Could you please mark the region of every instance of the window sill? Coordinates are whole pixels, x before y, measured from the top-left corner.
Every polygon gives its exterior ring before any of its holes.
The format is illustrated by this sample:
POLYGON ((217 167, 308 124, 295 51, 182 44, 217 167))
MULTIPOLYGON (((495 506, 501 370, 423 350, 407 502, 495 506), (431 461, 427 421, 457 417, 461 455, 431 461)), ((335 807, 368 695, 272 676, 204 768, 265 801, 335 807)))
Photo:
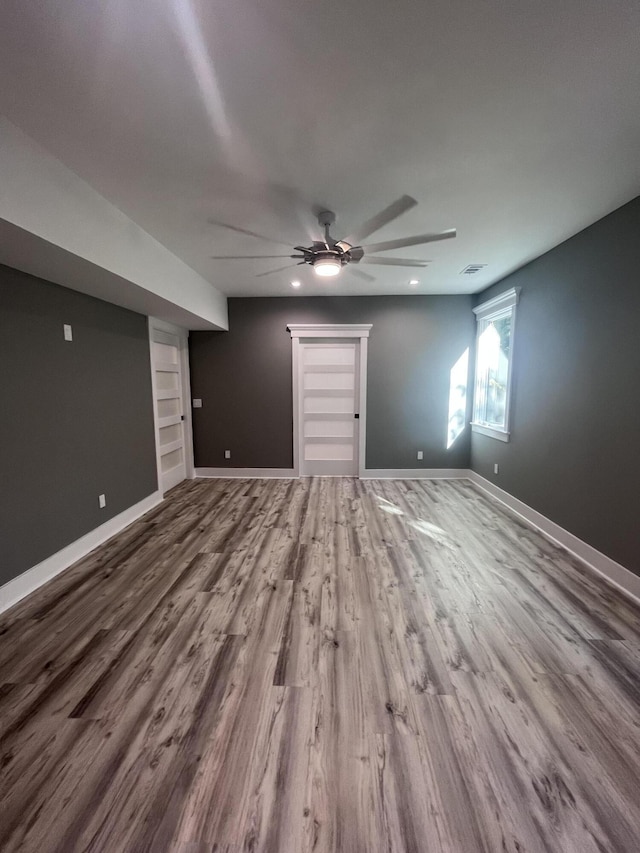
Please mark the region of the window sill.
POLYGON ((510 432, 482 424, 472 422, 471 425, 472 431, 504 442, 509 442, 510 438, 510 432))

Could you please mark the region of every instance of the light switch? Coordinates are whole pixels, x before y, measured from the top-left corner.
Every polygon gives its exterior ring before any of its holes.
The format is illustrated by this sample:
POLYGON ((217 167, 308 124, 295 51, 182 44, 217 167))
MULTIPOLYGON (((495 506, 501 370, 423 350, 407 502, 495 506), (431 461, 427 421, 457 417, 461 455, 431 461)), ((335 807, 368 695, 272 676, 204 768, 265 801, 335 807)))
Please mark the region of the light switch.
POLYGON ((63 324, 64 334, 64 340, 67 341, 72 341, 73 337, 72 336, 72 329, 71 325, 67 324, 63 324))
POLYGON ((202 408, 202 399, 193 399, 192 404, 194 409, 195 408, 202 408))

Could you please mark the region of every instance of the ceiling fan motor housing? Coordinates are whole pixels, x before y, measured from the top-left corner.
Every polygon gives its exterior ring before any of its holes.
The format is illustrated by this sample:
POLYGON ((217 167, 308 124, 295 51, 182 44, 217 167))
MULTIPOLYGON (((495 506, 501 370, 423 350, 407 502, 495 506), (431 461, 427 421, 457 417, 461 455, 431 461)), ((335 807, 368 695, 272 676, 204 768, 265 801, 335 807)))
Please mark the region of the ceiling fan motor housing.
POLYGON ((334 259, 343 264, 348 262, 348 259, 345 254, 341 252, 337 249, 333 250, 327 250, 324 244, 320 244, 321 248, 315 248, 314 244, 313 261, 334 259))

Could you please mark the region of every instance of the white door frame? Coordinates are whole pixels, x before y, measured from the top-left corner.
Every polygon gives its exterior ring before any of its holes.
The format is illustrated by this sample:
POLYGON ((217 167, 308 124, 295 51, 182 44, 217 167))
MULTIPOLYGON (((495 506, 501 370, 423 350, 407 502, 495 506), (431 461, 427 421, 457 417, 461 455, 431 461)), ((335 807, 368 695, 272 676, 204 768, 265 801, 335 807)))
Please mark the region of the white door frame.
POLYGON ((159 429, 156 398, 156 379, 153 356, 153 333, 154 329, 172 334, 178 337, 180 344, 180 362, 182 382, 182 404, 184 416, 183 428, 184 436, 185 471, 187 480, 195 478, 193 441, 190 376, 188 350, 188 341, 189 331, 157 318, 149 316, 148 321, 149 350, 152 388, 154 425, 156 452, 158 490, 162 493, 162 482, 161 459, 159 440, 159 429))
POLYGON ((367 359, 368 339, 372 324, 302 324, 290 323, 287 328, 291 335, 292 345, 293 414, 293 459, 294 477, 300 477, 300 421, 299 414, 300 398, 299 377, 300 339, 344 338, 359 341, 359 410, 358 477, 363 477, 366 469, 366 421, 367 359))

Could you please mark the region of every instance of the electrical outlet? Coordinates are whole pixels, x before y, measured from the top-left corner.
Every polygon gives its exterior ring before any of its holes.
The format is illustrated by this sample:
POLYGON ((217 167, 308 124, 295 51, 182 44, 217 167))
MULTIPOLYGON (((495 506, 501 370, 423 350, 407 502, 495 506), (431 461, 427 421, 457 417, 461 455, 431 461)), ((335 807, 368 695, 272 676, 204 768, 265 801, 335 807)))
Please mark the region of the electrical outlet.
POLYGON ((498 463, 494 463, 494 474, 498 474, 499 472, 499 467, 498 463))
POLYGON ((417 459, 419 460, 423 460, 423 451, 421 450, 420 449, 417 453, 417 459))
POLYGON ((99 494, 99 507, 101 508, 105 508, 106 506, 106 498, 105 494, 101 494, 100 496, 99 494))
POLYGON ((63 324, 64 338, 65 341, 72 341, 73 337, 72 333, 72 329, 71 325, 67 324, 63 324))
POLYGON ((192 404, 194 409, 195 408, 202 408, 202 399, 193 399, 192 404))
POLYGON ((226 459, 230 459, 231 457, 231 451, 229 450, 225 450, 224 454, 224 458, 226 459))

